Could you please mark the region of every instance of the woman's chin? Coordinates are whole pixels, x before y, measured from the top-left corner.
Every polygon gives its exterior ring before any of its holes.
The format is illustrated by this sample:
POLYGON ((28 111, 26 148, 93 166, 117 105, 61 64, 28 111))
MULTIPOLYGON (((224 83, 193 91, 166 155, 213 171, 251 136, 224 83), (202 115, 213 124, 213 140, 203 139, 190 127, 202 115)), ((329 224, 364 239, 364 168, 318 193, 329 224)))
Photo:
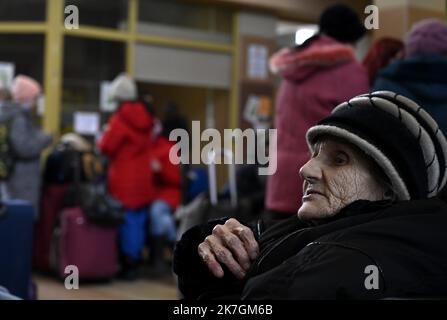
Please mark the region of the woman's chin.
POLYGON ((332 215, 330 210, 328 210, 328 206, 317 199, 303 199, 302 204, 297 213, 298 218, 301 220, 313 220, 325 218, 332 215))
POLYGON ((314 204, 309 201, 310 202, 303 202, 302 206, 299 209, 297 213, 299 219, 303 220, 307 220, 314 219, 318 218, 320 212, 321 212, 314 204))

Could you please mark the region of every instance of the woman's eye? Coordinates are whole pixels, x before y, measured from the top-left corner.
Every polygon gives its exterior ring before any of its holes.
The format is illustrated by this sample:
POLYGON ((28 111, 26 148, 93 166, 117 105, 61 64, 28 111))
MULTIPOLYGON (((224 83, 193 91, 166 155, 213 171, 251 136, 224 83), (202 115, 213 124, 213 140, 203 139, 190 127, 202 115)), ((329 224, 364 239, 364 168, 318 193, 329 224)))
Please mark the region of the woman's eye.
POLYGON ((347 164, 348 160, 348 157, 346 155, 342 154, 341 155, 337 155, 335 158, 335 164, 338 165, 342 165, 347 164))

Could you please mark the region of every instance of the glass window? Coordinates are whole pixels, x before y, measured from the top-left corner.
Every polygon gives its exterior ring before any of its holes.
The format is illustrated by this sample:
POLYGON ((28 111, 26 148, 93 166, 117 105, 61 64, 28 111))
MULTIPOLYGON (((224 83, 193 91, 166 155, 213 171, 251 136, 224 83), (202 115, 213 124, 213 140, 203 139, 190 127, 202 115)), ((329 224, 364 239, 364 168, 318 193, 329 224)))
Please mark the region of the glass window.
MULTIPOLYGON (((64 43, 64 57, 62 107, 61 118, 61 133, 73 131, 73 113, 77 111, 83 111, 100 112, 100 90, 102 82, 113 80, 116 75, 125 70, 125 44, 120 42, 115 42, 73 37, 66 37, 64 43)), ((109 113, 101 113, 101 124, 105 123, 110 115, 109 113)))
POLYGON ((138 31, 141 33, 155 34, 163 36, 169 36, 187 38, 198 40, 228 43, 231 41, 232 25, 232 12, 221 7, 218 8, 211 6, 186 3, 176 0, 139 0, 139 18, 138 31))
POLYGON ((21 21, 44 21, 46 16, 46 0, 22 0, 18 1, 4 0, 0 0, 0 22, 21 21))
POLYGON ((66 0, 64 5, 74 5, 78 7, 79 13, 79 25, 87 25, 118 29, 123 29, 127 20, 128 11, 127 0, 86 0, 66 0))
MULTIPOLYGON (((23 34, 17 35, 6 35, 0 34, 0 63, 5 63, 12 64, 14 68, 14 75, 22 74, 32 77, 41 84, 43 84, 44 63, 44 35, 27 35, 23 34)), ((33 120, 37 125, 41 124, 42 109, 36 110, 33 113, 33 120)))
POLYGON ((276 28, 276 35, 277 45, 279 48, 290 47, 302 44, 309 38, 318 32, 318 25, 312 24, 301 23, 284 21, 278 21, 276 28))
POLYGON ((35 79, 41 84, 43 80, 44 47, 44 35, 6 35, 0 34, 0 62, 14 63, 15 74, 25 74, 35 79))

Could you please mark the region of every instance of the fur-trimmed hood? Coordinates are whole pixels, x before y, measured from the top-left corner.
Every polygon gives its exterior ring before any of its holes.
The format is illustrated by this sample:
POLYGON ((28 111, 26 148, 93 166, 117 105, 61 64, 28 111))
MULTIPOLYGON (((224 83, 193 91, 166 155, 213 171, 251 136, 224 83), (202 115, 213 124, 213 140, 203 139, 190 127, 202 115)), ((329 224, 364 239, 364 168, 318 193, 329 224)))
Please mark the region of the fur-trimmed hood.
POLYGON ((282 49, 271 57, 270 62, 270 68, 273 73, 278 74, 289 80, 296 81, 300 81, 308 77, 312 74, 316 72, 352 61, 356 60, 353 48, 351 46, 342 44, 327 36, 317 36, 310 45, 304 48, 290 48, 282 49))

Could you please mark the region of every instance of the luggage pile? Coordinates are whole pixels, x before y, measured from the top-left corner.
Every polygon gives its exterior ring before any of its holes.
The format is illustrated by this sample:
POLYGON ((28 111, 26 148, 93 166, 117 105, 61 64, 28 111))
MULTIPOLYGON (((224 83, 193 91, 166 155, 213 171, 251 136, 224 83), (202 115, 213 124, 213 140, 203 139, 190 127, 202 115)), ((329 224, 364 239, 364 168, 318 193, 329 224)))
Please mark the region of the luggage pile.
POLYGON ((36 226, 34 253, 34 265, 38 270, 55 274, 61 278, 66 278, 67 266, 77 266, 80 280, 104 280, 113 278, 118 270, 118 232, 117 228, 124 218, 124 211, 120 203, 107 193, 105 178, 105 161, 98 155, 90 151, 78 150, 68 143, 61 143, 48 157, 45 168, 40 218, 36 226))

